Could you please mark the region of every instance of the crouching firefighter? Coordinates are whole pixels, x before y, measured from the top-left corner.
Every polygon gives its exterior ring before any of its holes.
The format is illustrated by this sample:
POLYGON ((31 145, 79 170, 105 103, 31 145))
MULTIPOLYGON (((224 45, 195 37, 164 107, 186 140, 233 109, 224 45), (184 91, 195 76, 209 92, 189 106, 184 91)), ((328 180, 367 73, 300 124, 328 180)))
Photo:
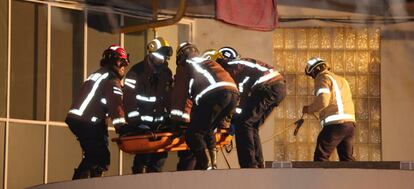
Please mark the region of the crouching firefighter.
POLYGON ((124 49, 120 46, 112 45, 103 52, 102 58, 100 64, 101 68, 89 76, 81 87, 80 91, 73 101, 65 121, 68 125, 73 134, 77 137, 83 152, 83 157, 78 167, 76 168, 72 179, 79 179, 91 177, 100 177, 104 171, 107 171, 110 163, 110 153, 108 149, 108 132, 106 119, 107 121, 109 117, 116 130, 120 127, 126 124, 124 116, 123 102, 123 93, 121 87, 121 80, 125 74, 125 69, 129 63, 128 57, 124 49))
POLYGON ((319 113, 320 122, 322 129, 318 136, 316 147, 314 154, 314 161, 328 161, 331 154, 336 147, 340 161, 354 161, 353 152, 353 148, 355 124, 355 111, 350 88, 348 83, 344 78, 329 71, 329 67, 326 65, 325 61, 319 58, 312 58, 306 62, 305 74, 313 78, 314 79, 315 93, 315 98, 312 104, 308 106, 304 106, 302 112, 308 114, 319 113))
POLYGON ((241 58, 235 49, 229 47, 223 47, 218 51, 212 50, 204 52, 204 56, 217 61, 226 71, 228 71, 237 84, 241 97, 240 102, 232 119, 232 123, 235 127, 236 144, 239 163, 241 168, 264 168, 264 162, 262 148, 259 133, 259 128, 277 105, 279 105, 286 95, 286 87, 284 77, 277 71, 273 69, 273 67, 258 60, 247 58, 241 58))
MULTIPOLYGON (((166 118, 168 118, 169 95, 173 80, 171 71, 168 67, 168 61, 172 53, 172 49, 168 42, 160 36, 147 44, 148 53, 143 60, 133 66, 126 76, 124 84, 125 84, 124 103, 127 117, 125 118, 129 124, 127 129, 123 129, 122 134, 126 134, 125 131, 137 134, 147 134, 165 129, 164 125, 166 118)), ((140 154, 135 154, 132 170, 133 174, 148 172, 161 172, 163 166, 169 152, 160 152, 162 153, 140 154)))
POLYGON ((210 137, 213 131, 222 121, 227 115, 234 111, 239 97, 237 87, 234 81, 228 73, 216 62, 199 57, 199 51, 196 46, 190 43, 182 43, 177 51, 177 66, 174 86, 172 90, 172 96, 171 119, 177 121, 184 121, 188 115, 185 114, 186 101, 188 97, 192 100, 193 104, 190 116, 191 120, 186 131, 186 142, 196 159, 195 169, 204 170, 208 169, 208 156, 206 150, 206 138, 210 137))

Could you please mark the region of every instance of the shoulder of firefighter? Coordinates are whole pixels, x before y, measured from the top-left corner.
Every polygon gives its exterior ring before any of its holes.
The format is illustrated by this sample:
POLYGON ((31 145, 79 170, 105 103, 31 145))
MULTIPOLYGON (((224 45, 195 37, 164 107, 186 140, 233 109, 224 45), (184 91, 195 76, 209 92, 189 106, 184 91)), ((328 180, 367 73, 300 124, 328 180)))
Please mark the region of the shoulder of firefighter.
POLYGON ((174 84, 171 97, 172 101, 170 115, 171 119, 185 122, 189 120, 189 114, 185 111, 187 102, 187 98, 191 99, 193 103, 193 106, 197 106, 201 99, 212 92, 225 89, 237 92, 237 86, 232 78, 217 62, 198 57, 187 59, 186 64, 181 64, 177 66, 174 84))
POLYGON ((352 100, 352 96, 350 88, 348 82, 344 78, 333 73, 328 71, 324 71, 318 75, 315 79, 315 99, 313 103, 309 107, 309 113, 319 113, 320 120, 321 122, 321 126, 332 124, 344 123, 345 122, 355 122, 355 115, 354 104, 352 100))
POLYGON ((137 64, 128 72, 124 81, 125 86, 124 93, 124 102, 127 122, 131 125, 135 125, 144 122, 147 124, 156 124, 165 121, 169 104, 169 93, 172 86, 172 73, 168 68, 159 70, 156 76, 153 75, 152 71, 148 70, 149 68, 144 65, 145 61, 137 64), (156 80, 152 77, 157 77, 156 80))
POLYGON ((121 82, 115 75, 113 72, 105 68, 101 68, 96 72, 90 75, 83 84, 79 93, 74 100, 68 114, 68 118, 83 122, 93 124, 105 122, 106 117, 110 117, 114 126, 116 127, 120 125, 126 124, 122 100, 123 93, 122 89, 121 82))
POLYGON ((242 59, 237 59, 227 62, 227 66, 225 68, 233 77, 237 85, 241 97, 239 105, 236 109, 236 113, 241 113, 242 107, 250 92, 254 88, 258 86, 274 82, 279 81, 284 79, 282 75, 270 65, 255 59, 249 58, 240 58, 242 59))

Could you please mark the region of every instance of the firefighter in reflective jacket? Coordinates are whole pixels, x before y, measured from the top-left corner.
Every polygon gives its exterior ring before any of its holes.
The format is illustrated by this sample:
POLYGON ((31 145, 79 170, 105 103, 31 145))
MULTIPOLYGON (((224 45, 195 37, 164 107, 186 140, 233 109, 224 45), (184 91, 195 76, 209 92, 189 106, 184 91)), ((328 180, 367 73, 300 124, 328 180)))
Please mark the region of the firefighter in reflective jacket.
POLYGON ((230 47, 224 47, 218 50, 209 50, 204 53, 204 56, 215 60, 222 65, 225 70, 229 72, 238 85, 241 98, 235 114, 232 119, 232 123, 235 127, 236 144, 239 163, 241 168, 264 168, 264 162, 263 155, 259 133, 259 128, 275 107, 277 107, 286 95, 286 89, 284 77, 269 65, 254 59, 244 58, 240 58, 236 50, 230 47))
POLYGON ((108 149, 108 143, 107 116, 111 119, 116 130, 126 123, 124 116, 124 112, 122 100, 123 94, 121 87, 121 80, 125 74, 125 68, 129 63, 128 57, 125 51, 121 46, 113 45, 104 51, 100 64, 101 68, 89 76, 82 86, 79 93, 74 99, 65 121, 68 125, 70 129, 76 136, 80 144, 83 151, 83 158, 73 175, 73 179, 77 179, 102 176, 103 171, 107 170, 110 163, 110 153, 108 149))
POLYGON ((326 65, 325 61, 319 58, 311 58, 307 63, 304 73, 314 79, 315 93, 315 99, 313 103, 308 106, 304 106, 302 112, 308 114, 319 113, 320 122, 322 129, 318 136, 316 147, 314 154, 314 161, 328 161, 331 154, 336 147, 340 161, 353 161, 353 144, 355 124, 355 118, 354 105, 352 100, 352 96, 348 82, 344 78, 329 71, 329 67, 326 65))
POLYGON ((186 132, 186 142, 196 159, 195 169, 204 170, 208 169, 208 156, 206 150, 206 144, 205 139, 218 125, 225 117, 233 111, 237 104, 238 98, 238 92, 237 87, 230 75, 216 62, 199 57, 199 52, 196 46, 190 43, 182 43, 177 51, 177 66, 174 86, 172 92, 172 96, 171 119, 177 121, 186 121, 190 116, 184 112, 186 105, 186 99, 189 98, 193 101, 193 105, 191 113, 191 121, 186 132))
MULTIPOLYGON (((125 86, 124 101, 128 125, 130 131, 143 134, 145 133, 159 131, 162 129, 163 124, 168 116, 169 96, 170 89, 173 81, 171 71, 168 67, 168 63, 167 61, 172 54, 172 49, 168 42, 161 37, 157 37, 147 44, 148 55, 145 56, 144 60, 134 65, 127 74, 124 82, 125 86)), ((142 154, 136 154, 134 160, 132 171, 134 174, 148 172, 161 172, 161 170, 167 157, 167 152, 160 152, 162 153, 142 154)))

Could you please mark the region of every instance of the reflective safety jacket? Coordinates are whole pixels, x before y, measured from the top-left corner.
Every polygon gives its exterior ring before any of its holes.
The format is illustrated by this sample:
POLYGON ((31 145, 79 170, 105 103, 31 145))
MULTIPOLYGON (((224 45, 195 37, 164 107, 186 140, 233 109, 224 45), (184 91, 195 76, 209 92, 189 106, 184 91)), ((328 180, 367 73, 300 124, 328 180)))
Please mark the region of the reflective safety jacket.
POLYGON ((309 113, 315 113, 319 112, 320 121, 322 126, 347 122, 355 122, 355 117, 354 104, 352 100, 352 96, 350 88, 348 82, 344 78, 326 70, 318 75, 315 79, 314 83, 315 89, 315 99, 313 103, 309 107, 309 113))
POLYGON ((199 103, 202 98, 216 91, 227 90, 237 92, 237 87, 234 81, 231 77, 217 62, 197 57, 186 60, 186 62, 177 66, 174 85, 172 92, 172 97, 171 118, 177 120, 187 122, 190 116, 185 112, 187 98, 191 98, 194 107, 199 103))
POLYGON ((114 126, 119 126, 126 123, 124 116, 124 110, 122 101, 123 97, 123 93, 120 79, 116 76, 114 72, 106 68, 101 68, 89 76, 82 86, 78 94, 74 99, 67 115, 67 119, 73 119, 80 122, 87 123, 100 123, 104 121, 108 115, 111 119, 114 126))
POLYGON ((239 105, 236 109, 236 113, 241 113, 244 104, 245 104, 248 97, 251 91, 256 87, 266 84, 270 83, 284 80, 284 78, 278 71, 274 70, 272 66, 255 59, 247 58, 240 58, 242 59, 237 59, 230 61, 222 63, 223 68, 230 73, 230 74, 235 81, 238 87, 240 94, 240 100, 239 105))
POLYGON ((150 63, 149 56, 146 56, 144 60, 134 65, 127 74, 124 82, 125 86, 124 91, 124 103, 126 114, 126 119, 129 125, 135 125, 144 124, 150 126, 156 125, 164 121, 169 112, 169 107, 170 103, 169 100, 170 90, 173 82, 172 73, 168 66, 162 66, 158 68, 153 67, 150 63))

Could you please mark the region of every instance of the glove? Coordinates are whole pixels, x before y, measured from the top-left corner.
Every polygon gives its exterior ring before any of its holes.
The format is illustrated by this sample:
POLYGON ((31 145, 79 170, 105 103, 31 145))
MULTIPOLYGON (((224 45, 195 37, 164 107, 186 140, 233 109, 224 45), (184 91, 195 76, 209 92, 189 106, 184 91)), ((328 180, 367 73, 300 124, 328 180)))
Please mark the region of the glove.
POLYGON ((129 133, 129 129, 130 130, 128 125, 126 124, 122 125, 117 127, 115 127, 115 131, 120 137, 125 135, 125 134, 129 133))

